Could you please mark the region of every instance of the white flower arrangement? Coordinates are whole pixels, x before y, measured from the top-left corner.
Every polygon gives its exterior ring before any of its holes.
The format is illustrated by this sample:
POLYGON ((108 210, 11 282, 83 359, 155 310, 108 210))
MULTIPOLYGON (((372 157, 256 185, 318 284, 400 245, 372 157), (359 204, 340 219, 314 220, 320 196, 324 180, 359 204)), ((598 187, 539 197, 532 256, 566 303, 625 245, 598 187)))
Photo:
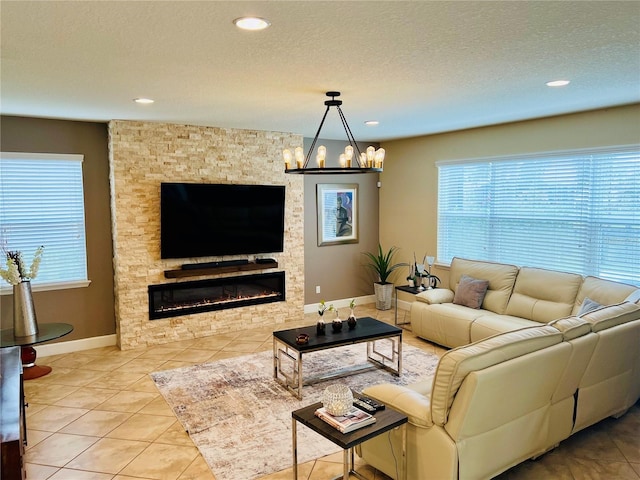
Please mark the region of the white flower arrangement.
POLYGON ((22 258, 22 252, 18 251, 6 251, 6 269, 0 268, 0 277, 11 285, 16 285, 22 282, 31 280, 36 278, 40 264, 44 248, 44 246, 40 246, 36 250, 33 261, 29 269, 27 270, 22 258))

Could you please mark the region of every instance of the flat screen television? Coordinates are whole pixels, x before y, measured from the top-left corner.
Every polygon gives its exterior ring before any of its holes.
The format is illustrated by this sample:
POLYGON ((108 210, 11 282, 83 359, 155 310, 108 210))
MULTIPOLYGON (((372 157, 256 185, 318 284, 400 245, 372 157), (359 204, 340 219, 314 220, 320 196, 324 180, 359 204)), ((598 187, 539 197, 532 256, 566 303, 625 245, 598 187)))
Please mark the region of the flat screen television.
POLYGON ((161 183, 161 255, 162 259, 283 252, 284 238, 285 186, 270 185, 196 184, 190 183, 161 183))

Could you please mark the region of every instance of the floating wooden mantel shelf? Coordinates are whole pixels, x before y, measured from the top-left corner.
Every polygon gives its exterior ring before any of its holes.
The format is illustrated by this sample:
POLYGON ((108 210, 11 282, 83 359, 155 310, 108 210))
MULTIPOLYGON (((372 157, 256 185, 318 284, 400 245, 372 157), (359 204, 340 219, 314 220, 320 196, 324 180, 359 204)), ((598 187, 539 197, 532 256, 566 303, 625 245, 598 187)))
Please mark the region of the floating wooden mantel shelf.
POLYGON ((246 264, 225 266, 198 268, 183 269, 165 270, 164 273, 165 278, 178 278, 198 276, 231 273, 236 272, 272 269, 278 267, 278 261, 270 261, 268 262, 262 262, 258 263, 254 262, 250 262, 246 264))

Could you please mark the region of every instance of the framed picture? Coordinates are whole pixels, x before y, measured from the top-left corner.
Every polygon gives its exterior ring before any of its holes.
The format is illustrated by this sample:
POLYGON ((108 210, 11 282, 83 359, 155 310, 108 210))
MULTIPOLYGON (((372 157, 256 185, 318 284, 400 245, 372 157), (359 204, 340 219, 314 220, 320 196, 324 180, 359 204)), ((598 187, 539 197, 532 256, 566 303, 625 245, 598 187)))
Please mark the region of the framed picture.
POLYGON ((318 246, 323 246, 347 243, 358 243, 358 184, 317 184, 317 218, 318 246))

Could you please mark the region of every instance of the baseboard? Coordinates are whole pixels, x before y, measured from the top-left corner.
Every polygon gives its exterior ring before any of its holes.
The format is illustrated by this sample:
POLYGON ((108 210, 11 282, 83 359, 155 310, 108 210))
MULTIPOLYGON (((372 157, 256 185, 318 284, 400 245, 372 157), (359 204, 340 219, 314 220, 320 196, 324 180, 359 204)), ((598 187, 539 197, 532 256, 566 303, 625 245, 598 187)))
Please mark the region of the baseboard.
POLYGON ((38 357, 42 357, 54 355, 58 355, 108 346, 112 346, 116 345, 116 334, 94 337, 64 342, 60 342, 52 344, 35 346, 38 357))
MULTIPOLYGON (((330 300, 325 300, 325 305, 333 304, 335 308, 348 308, 351 298, 346 299, 330 300)), ((356 305, 363 304, 375 303, 376 299, 375 294, 371 294, 373 295, 361 296, 355 298, 356 305)), ((317 312, 318 303, 313 303, 315 304, 304 305, 304 314, 317 312)), ((402 300, 398 300, 398 309, 409 309, 410 303, 402 300)))
MULTIPOLYGON (((348 308, 351 301, 351 297, 347 299, 343 299, 325 300, 325 304, 327 307, 331 304, 336 308, 348 308)), ((370 295, 366 296, 357 297, 353 300, 355 300, 356 305, 360 304, 371 303, 375 302, 375 295, 370 295)), ((308 304, 304 306, 304 312, 305 314, 317 312, 318 303, 314 303, 312 304, 308 304)))

